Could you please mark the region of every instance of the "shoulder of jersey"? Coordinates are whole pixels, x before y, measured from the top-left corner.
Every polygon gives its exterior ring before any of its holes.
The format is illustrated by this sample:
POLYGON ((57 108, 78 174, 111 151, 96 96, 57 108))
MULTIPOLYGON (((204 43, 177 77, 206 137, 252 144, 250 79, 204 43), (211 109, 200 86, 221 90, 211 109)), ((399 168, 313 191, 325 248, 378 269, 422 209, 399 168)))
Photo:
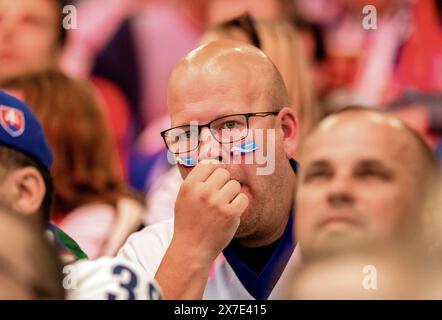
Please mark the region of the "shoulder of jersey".
POLYGON ((65 266, 63 270, 64 275, 63 286, 67 293, 67 299, 72 300, 162 300, 162 295, 161 290, 155 280, 148 277, 142 269, 125 260, 118 258, 102 258, 95 260, 81 260, 73 264, 65 266))

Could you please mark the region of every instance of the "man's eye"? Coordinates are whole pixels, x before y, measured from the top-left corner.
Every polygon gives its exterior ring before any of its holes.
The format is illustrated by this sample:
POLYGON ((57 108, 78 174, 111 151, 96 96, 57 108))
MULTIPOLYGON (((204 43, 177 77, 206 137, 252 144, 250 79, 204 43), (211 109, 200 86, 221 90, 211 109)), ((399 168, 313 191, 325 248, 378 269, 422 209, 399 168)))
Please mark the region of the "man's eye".
POLYGON ((182 136, 182 137, 186 138, 190 138, 192 134, 191 135, 191 131, 187 131, 183 133, 182 136))
POLYGON ((186 131, 184 132, 183 132, 175 137, 175 140, 178 141, 184 139, 190 139, 192 135, 191 131, 186 131))
POLYGON ((222 129, 233 129, 238 127, 238 123, 235 121, 228 121, 223 124, 222 129))
POLYGON ((379 170, 375 170, 367 169, 366 170, 362 170, 356 173, 356 175, 362 178, 374 178, 382 180, 390 180, 392 175, 387 172, 379 170))

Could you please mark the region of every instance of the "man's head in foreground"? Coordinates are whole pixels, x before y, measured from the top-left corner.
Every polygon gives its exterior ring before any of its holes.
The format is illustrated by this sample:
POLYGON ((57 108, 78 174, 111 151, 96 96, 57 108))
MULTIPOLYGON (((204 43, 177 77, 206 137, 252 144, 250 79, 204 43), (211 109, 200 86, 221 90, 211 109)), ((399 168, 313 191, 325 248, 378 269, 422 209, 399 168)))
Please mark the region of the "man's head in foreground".
POLYGON ((302 151, 297 200, 296 236, 304 255, 341 247, 345 244, 353 244, 357 242, 404 240, 412 240, 419 236, 419 231, 426 213, 426 206, 434 190, 438 174, 437 163, 430 149, 420 137, 396 118, 374 110, 358 108, 349 108, 325 118, 307 139, 302 151))
POLYGON ((380 247, 371 243, 347 249, 341 252, 335 252, 318 256, 305 262, 296 269, 285 294, 282 298, 299 300, 310 299, 356 300, 403 299, 440 299, 440 293, 433 289, 436 282, 440 288, 440 272, 436 269, 437 265, 433 261, 429 261, 422 251, 415 251, 419 248, 404 245, 384 245, 380 247))
MULTIPOLYGON (((241 217, 241 223, 234 237, 247 241, 250 238, 262 237, 272 241, 272 233, 281 233, 277 229, 284 229, 293 201, 295 178, 288 159, 292 156, 296 148, 297 122, 294 113, 288 106, 288 96, 281 76, 271 61, 257 48, 237 41, 221 40, 204 45, 188 54, 174 69, 169 83, 168 104, 173 128, 180 127, 181 133, 165 132, 164 137, 169 149, 175 148, 176 157, 191 156, 197 163, 203 160, 214 159, 227 164, 225 168, 233 179, 241 183, 241 191, 249 198, 249 206, 241 217), (256 151, 237 156, 232 154, 233 148, 249 146, 255 142, 256 151), (199 137, 187 126, 192 122, 197 122, 199 126, 211 123, 210 127, 200 128, 199 137), (266 163, 257 164, 257 154, 266 156, 266 163), (264 166, 271 169, 263 175, 256 174, 264 166), (189 139, 179 140, 184 137, 193 138, 189 139), (226 132, 232 133, 230 138, 226 132)), ((181 175, 185 178, 192 169, 180 166, 181 175)))
POLYGON ((0 299, 63 299, 65 294, 62 285, 62 267, 57 252, 53 246, 46 238, 40 229, 19 214, 11 211, 0 205, 0 299))
POLYGON ((38 225, 45 227, 50 219, 53 189, 51 176, 49 172, 52 161, 52 155, 41 127, 35 116, 24 103, 0 90, 0 202, 19 213, 28 217, 38 225))

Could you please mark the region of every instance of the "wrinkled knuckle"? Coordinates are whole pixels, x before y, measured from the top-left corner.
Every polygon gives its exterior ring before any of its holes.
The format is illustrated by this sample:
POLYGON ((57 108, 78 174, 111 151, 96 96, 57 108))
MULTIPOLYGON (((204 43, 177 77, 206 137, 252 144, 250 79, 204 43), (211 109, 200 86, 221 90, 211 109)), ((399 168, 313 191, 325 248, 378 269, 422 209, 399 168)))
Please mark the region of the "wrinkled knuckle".
POLYGON ((208 198, 204 200, 206 206, 209 211, 210 212, 214 212, 218 210, 218 206, 216 202, 213 198, 208 198))
POLYGON ((210 204, 210 200, 211 196, 209 191, 207 189, 201 188, 199 191, 199 199, 204 203, 210 204))

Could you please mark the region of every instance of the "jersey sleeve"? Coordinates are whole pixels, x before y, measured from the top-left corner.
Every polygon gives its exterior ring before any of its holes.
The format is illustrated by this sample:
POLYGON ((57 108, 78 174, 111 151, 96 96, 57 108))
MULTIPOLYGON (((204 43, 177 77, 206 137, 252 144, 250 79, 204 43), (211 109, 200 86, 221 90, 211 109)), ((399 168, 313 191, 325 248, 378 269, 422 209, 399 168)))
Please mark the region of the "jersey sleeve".
POLYGON ((67 266, 63 269, 64 275, 63 285, 67 293, 67 299, 72 300, 158 300, 162 299, 162 294, 159 287, 153 278, 147 276, 144 271, 127 261, 116 258, 103 258, 96 260, 83 260, 67 266))
POLYGON ((158 268, 170 244, 173 233, 173 220, 168 220, 163 222, 149 226, 140 231, 130 236, 124 246, 120 250, 117 257, 121 259, 129 262, 144 270, 149 277, 154 278, 158 268))

